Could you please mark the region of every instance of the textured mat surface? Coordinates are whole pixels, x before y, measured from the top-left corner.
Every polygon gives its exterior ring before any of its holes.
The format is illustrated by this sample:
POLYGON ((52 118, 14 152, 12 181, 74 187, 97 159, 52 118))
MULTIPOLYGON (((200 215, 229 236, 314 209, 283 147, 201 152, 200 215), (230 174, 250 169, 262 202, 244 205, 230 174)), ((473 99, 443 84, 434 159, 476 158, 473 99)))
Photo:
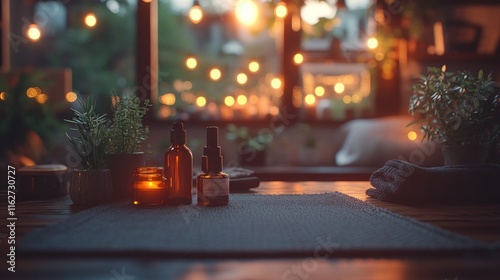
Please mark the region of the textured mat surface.
POLYGON ((138 208, 126 203, 103 205, 75 214, 70 219, 46 228, 33 231, 20 242, 20 252, 27 254, 110 255, 146 254, 169 257, 225 257, 306 256, 332 256, 345 254, 364 255, 395 253, 399 254, 453 252, 468 250, 489 250, 484 244, 393 213, 340 193, 309 195, 262 195, 240 194, 231 196, 229 206, 209 208, 193 205, 173 207, 138 208))

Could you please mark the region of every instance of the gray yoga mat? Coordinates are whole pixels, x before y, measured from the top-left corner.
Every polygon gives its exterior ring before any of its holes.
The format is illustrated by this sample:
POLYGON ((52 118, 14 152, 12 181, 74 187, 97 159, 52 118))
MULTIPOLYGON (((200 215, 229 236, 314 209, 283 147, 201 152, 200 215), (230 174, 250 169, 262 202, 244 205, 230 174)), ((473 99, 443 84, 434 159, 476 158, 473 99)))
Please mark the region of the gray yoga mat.
POLYGON ((340 193, 328 193, 309 195, 259 195, 245 194, 231 195, 229 206, 208 208, 195 205, 179 206, 165 206, 149 208, 137 208, 125 202, 98 206, 76 214, 67 220, 49 227, 32 231, 20 243, 19 253, 29 255, 57 255, 142 256, 185 257, 237 257, 296 256, 362 256, 400 254, 456 253, 460 251, 490 250, 485 244, 385 210, 340 193))

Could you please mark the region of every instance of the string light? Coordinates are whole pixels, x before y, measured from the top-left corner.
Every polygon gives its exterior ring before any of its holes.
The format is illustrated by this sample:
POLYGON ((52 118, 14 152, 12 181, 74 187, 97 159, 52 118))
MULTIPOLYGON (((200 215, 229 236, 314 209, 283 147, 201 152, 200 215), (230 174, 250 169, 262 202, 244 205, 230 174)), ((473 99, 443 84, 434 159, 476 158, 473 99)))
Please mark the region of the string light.
POLYGON ((213 68, 212 70, 211 68, 210 74, 210 78, 215 81, 219 80, 220 79, 222 75, 220 70, 217 68, 213 68))
POLYGON ((343 98, 343 102, 346 104, 350 104, 352 101, 352 100, 351 96, 347 95, 346 94, 343 98))
POLYGON ((89 13, 85 15, 84 21, 87 26, 92 28, 93 27, 97 24, 97 18, 94 13, 89 13))
POLYGON ((76 101, 77 99, 77 94, 75 92, 71 91, 69 92, 67 92, 65 96, 67 102, 72 103, 76 101))
POLYGON ((246 83, 248 79, 247 75, 243 73, 239 73, 237 76, 237 78, 236 78, 238 83, 242 85, 246 83))
POLYGON ((43 94, 39 94, 35 97, 36 101, 40 104, 44 104, 47 101, 48 97, 47 95, 42 93, 43 94))
POLYGON ((293 59, 295 64, 299 65, 303 63, 302 62, 304 61, 304 58, 302 54, 300 53, 298 53, 294 55, 293 59))
POLYGON ((312 94, 308 94, 306 95, 304 100, 307 105, 314 105, 316 101, 316 97, 312 94))
POLYGON ((407 135, 409 140, 413 141, 417 139, 418 136, 416 132, 415 131, 411 131, 407 133, 409 134, 407 135))
POLYGON ((279 18, 285 18, 288 12, 288 9, 286 3, 282 2, 278 3, 275 9, 275 15, 279 18))
POLYGON ((378 46, 378 40, 375 38, 373 37, 368 39, 367 44, 368 48, 372 49, 376 49, 378 46))
POLYGON ((196 68, 198 63, 196 59, 197 58, 195 58, 191 56, 186 59, 186 65, 188 68, 192 70, 196 68))
POLYGON ((200 107, 202 107, 206 105, 207 101, 205 97, 201 96, 199 96, 196 100, 196 105, 200 107))
POLYGON ((240 105, 245 105, 247 102, 247 98, 246 96, 242 94, 243 95, 239 95, 236 100, 236 102, 240 105))
POLYGON ((235 100, 233 96, 226 96, 224 100, 225 105, 229 107, 233 106, 235 102, 235 100))
POLYGON ((199 4, 199 2, 200 1, 196 0, 193 3, 193 5, 189 11, 188 13, 189 19, 190 19, 192 23, 197 24, 201 22, 203 18, 203 12, 199 4))
POLYGON ((259 63, 256 61, 251 61, 248 66, 250 71, 254 73, 258 71, 260 67, 259 63))
POLYGON ((168 93, 163 95, 162 95, 160 99, 160 102, 165 105, 169 105, 170 106, 175 104, 176 100, 176 96, 172 93, 168 93))
POLYGON ((319 97, 323 96, 325 94, 325 90, 324 87, 320 86, 319 86, 315 88, 315 95, 319 97))
POLYGON ((278 78, 273 78, 271 81, 271 86, 273 89, 277 89, 281 88, 282 84, 281 80, 278 78))
POLYGON ((235 9, 235 13, 236 17, 240 23, 246 26, 249 26, 254 25, 257 21, 258 15, 259 13, 257 5, 254 1, 248 0, 241 0, 237 2, 235 9))
POLYGON ((33 42, 34 42, 38 41, 41 37, 42 34, 40 29, 39 29, 38 25, 34 24, 31 24, 26 31, 26 34, 29 39, 33 42))
POLYGON ((5 100, 6 98, 6 92, 0 92, 0 100, 5 100))
POLYGON ((344 92, 345 90, 345 85, 342 83, 336 83, 334 87, 334 91, 338 94, 340 94, 344 92))

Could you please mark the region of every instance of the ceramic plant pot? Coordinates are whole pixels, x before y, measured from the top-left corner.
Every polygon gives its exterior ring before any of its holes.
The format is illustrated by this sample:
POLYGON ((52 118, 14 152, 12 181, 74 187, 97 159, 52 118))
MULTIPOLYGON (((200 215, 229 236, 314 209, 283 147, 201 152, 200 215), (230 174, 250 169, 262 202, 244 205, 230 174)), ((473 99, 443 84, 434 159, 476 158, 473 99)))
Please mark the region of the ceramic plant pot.
POLYGON ((478 164, 487 162, 488 152, 488 148, 483 146, 477 145, 473 145, 453 146, 445 145, 443 147, 444 165, 457 165, 478 164))
POLYGON ((111 174, 109 168, 104 170, 75 170, 72 175, 72 178, 69 189, 69 195, 74 204, 79 205, 94 205, 110 201, 112 197, 113 190, 111 178, 111 174))
POLYGON ((137 152, 139 153, 125 154, 108 154, 106 160, 107 165, 110 170, 113 184, 113 199, 130 199, 131 195, 133 180, 133 175, 135 171, 135 168, 143 166, 144 156, 144 152, 137 152))

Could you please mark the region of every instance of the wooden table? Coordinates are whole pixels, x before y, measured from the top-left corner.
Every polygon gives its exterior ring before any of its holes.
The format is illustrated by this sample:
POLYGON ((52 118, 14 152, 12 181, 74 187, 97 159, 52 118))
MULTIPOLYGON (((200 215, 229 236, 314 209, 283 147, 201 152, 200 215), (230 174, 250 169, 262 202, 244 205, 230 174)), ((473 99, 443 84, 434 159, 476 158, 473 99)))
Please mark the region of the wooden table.
MULTIPOLYGON (((16 274, 8 272, 7 277, 16 276, 20 279, 191 279, 361 279, 458 279, 500 279, 500 256, 493 256, 473 255, 475 256, 391 258, 332 258, 324 260, 294 258, 274 259, 140 259, 133 256, 121 259, 101 258, 97 259, 79 258, 71 259, 19 257, 16 260, 16 274)), ((383 208, 484 242, 500 244, 500 205, 491 204, 451 206, 407 206, 382 202, 366 196, 364 191, 371 186, 367 181, 312 182, 290 182, 268 181, 249 192, 260 194, 306 194, 338 191, 383 208)), ((82 208, 74 207, 68 197, 64 197, 47 201, 29 201, 16 203, 16 241, 22 243, 22 237, 29 231, 35 228, 49 225, 61 221, 82 210, 82 208)), ((5 226, 2 232, 0 255, 6 258, 7 247, 5 226)), ((2 210, 0 217, 6 222, 6 211, 2 210)), ((6 272, 6 262, 2 260, 2 273, 6 272)), ((17 279, 15 278, 4 278, 0 273, 0 279, 17 279)), ((2 202, 6 200, 5 196, 1 196, 2 202)))

